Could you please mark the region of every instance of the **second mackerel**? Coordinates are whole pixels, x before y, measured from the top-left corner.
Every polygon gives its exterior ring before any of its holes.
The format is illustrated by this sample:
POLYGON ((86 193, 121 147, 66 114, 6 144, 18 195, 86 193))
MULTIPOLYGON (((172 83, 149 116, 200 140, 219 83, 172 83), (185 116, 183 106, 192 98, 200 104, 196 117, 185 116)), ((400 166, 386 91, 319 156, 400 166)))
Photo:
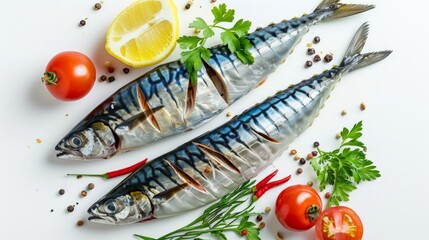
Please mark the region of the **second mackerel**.
POLYGON ((265 27, 247 35, 252 45, 249 50, 254 58, 254 64, 248 66, 242 62, 224 46, 217 46, 210 48, 211 56, 209 60, 198 73, 198 80, 196 85, 190 83, 189 76, 184 65, 177 61, 170 62, 156 68, 123 87, 99 105, 70 131, 57 145, 55 149, 60 152, 56 156, 63 159, 73 159, 82 160, 108 158, 117 153, 128 151, 170 136, 190 130, 204 123, 219 113, 261 83, 282 63, 313 25, 323 21, 340 18, 360 13, 372 9, 372 5, 341 4, 339 0, 323 0, 313 13, 265 27))

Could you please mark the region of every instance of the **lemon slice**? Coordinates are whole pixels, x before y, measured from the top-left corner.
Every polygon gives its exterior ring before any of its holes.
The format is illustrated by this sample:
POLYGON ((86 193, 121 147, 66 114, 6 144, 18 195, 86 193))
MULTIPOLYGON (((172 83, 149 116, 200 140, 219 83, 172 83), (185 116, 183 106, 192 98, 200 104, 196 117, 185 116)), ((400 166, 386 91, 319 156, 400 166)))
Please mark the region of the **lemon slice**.
POLYGON ((108 30, 106 40, 106 50, 110 54, 124 63, 133 67, 139 67, 151 65, 159 62, 165 59, 175 48, 179 30, 179 25, 177 8, 172 0, 137 0, 121 12, 112 22, 108 30))

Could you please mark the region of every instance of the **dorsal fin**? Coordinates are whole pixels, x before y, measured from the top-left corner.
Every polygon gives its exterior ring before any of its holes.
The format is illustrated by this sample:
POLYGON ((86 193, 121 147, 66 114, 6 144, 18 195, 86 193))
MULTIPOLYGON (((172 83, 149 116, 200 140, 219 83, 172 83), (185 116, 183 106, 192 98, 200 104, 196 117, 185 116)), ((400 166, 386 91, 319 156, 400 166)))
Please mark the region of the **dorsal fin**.
POLYGON ((229 169, 230 169, 235 172, 241 174, 241 172, 232 162, 228 157, 221 153, 201 143, 193 142, 194 145, 209 157, 210 160, 214 160, 216 165, 220 165, 224 166, 229 169))

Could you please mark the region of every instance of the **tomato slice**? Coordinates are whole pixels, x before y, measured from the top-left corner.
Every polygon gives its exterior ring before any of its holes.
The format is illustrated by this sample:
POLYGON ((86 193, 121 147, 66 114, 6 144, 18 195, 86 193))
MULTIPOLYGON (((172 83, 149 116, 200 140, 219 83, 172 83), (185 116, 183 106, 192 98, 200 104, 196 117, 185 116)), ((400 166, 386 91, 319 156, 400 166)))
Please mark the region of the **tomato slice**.
POLYGON ((341 206, 333 207, 327 209, 322 212, 319 218, 316 222, 315 228, 317 240, 361 240, 363 235, 363 226, 361 221, 358 215, 351 209, 347 207, 341 206))

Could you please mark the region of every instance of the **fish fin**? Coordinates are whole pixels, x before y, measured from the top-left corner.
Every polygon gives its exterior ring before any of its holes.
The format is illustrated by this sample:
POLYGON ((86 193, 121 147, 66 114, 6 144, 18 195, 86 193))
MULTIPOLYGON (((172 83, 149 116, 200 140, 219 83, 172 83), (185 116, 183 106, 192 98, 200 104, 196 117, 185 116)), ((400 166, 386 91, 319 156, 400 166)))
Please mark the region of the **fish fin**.
POLYGON ((276 144, 280 143, 280 141, 266 134, 256 130, 257 129, 252 128, 254 127, 249 126, 253 133, 265 139, 270 142, 276 143, 276 144))
POLYGON ((184 183, 180 185, 178 185, 176 186, 167 190, 161 192, 153 196, 153 199, 160 199, 163 201, 169 200, 172 197, 178 192, 186 188, 186 187, 190 185, 188 183, 184 183))
MULTIPOLYGON (((139 125, 139 123, 145 121, 145 120, 149 121, 149 120, 148 116, 152 115, 163 108, 163 106, 159 106, 150 110, 149 112, 145 111, 131 117, 120 124, 116 127, 117 129, 127 127, 128 129, 132 129, 139 125)), ((159 132, 159 128, 155 128, 158 132, 159 132)), ((152 123, 151 126, 153 126, 152 123)))
POLYGON ((369 23, 364 23, 358 30, 354 36, 347 50, 340 66, 347 67, 349 71, 353 71, 370 65, 380 61, 384 59, 389 56, 393 52, 389 50, 377 52, 373 52, 361 54, 361 52, 366 42, 369 30, 369 23))
POLYGON ((159 125, 154 115, 153 109, 150 107, 145 98, 142 91, 138 85, 137 85, 136 89, 137 93, 137 97, 141 108, 143 113, 145 113, 146 117, 147 120, 150 124, 156 131, 161 132, 160 126, 159 125))
POLYGON ((189 82, 187 90, 186 100, 185 115, 185 119, 187 119, 192 113, 195 108, 196 99, 197 89, 197 83, 193 84, 191 80, 189 80, 189 82))
POLYGON ((324 9, 328 9, 332 11, 332 14, 325 18, 325 20, 330 20, 342 18, 350 16, 364 12, 372 9, 375 8, 375 5, 371 5, 349 4, 344 4, 339 1, 341 0, 323 0, 316 9, 315 11, 318 11, 324 9))
POLYGON ((188 174, 183 170, 173 163, 165 159, 164 160, 184 182, 189 184, 191 186, 199 191, 203 192, 207 192, 207 191, 202 184, 197 181, 199 180, 197 180, 188 174))
POLYGON ((215 161, 216 164, 224 166, 232 170, 237 173, 241 174, 241 172, 233 163, 230 158, 229 158, 223 154, 201 143, 193 142, 194 145, 205 154, 208 155, 209 159, 213 161, 215 161))

